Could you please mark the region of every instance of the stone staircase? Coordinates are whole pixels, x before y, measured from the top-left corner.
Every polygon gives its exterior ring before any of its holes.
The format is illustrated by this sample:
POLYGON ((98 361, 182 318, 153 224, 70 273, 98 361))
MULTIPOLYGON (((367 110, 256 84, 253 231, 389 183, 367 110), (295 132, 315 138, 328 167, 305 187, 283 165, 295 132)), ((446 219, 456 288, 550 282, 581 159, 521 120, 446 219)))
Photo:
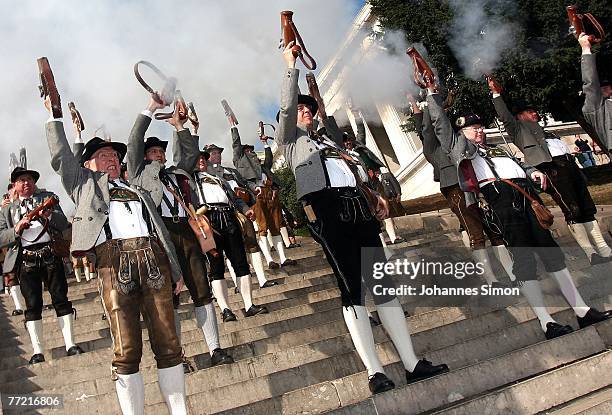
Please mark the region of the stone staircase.
MULTIPOLYGON (((193 307, 185 291, 181 297, 182 340, 185 354, 198 370, 185 376, 191 414, 414 414, 418 413, 453 414, 527 414, 536 413, 567 414, 604 414, 612 411, 612 321, 602 323, 547 342, 535 316, 519 297, 504 305, 472 301, 447 307, 402 298, 417 354, 435 362, 447 362, 451 372, 406 386, 403 367, 381 324, 373 328, 378 351, 389 377, 397 383, 394 390, 372 397, 368 389, 366 372, 352 344, 340 311, 339 289, 319 246, 308 238, 301 239, 302 247, 287 251, 299 264, 287 271, 269 271, 269 276, 281 285, 253 291, 254 302, 266 305, 271 313, 248 318, 237 312, 238 322, 220 323, 221 345, 232 353, 236 364, 212 367, 201 331, 196 327, 193 307)), ((111 343, 107 323, 101 319, 102 311, 95 280, 87 283, 70 282, 69 296, 79 314, 75 324, 76 341, 87 353, 67 358, 53 309, 43 311, 46 362, 30 366, 31 345, 21 317, 10 317, 12 306, 9 296, 0 298, 0 393, 63 394, 63 410, 41 410, 29 413, 118 414, 120 410, 110 377, 111 343)), ((469 259, 469 253, 462 245, 456 218, 446 210, 398 218, 399 233, 408 240, 399 247, 414 258, 439 259, 469 259)), ((612 301, 612 265, 590 266, 584 254, 575 246, 557 210, 554 232, 566 253, 568 265, 589 305, 609 309, 612 301)), ((146 413, 167 414, 157 383, 156 367, 144 329, 145 352, 140 366, 145 379, 146 413)), ((557 320, 577 328, 575 317, 550 279, 543 282, 548 303, 557 320)), ((603 206, 598 216, 603 230, 612 229, 612 206, 603 206)), ((235 312, 241 308, 241 297, 230 288, 230 302, 235 312)))

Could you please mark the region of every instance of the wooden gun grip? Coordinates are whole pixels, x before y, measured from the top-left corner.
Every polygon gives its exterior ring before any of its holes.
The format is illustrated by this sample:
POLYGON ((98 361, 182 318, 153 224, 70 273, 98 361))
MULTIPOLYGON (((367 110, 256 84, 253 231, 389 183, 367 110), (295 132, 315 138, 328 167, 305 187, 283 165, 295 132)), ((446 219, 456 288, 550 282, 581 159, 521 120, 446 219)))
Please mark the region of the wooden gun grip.
POLYGON ((39 90, 43 98, 49 97, 51 104, 52 114, 55 119, 62 118, 62 112, 60 96, 58 92, 54 77, 47 58, 45 56, 37 59, 40 81, 39 90))

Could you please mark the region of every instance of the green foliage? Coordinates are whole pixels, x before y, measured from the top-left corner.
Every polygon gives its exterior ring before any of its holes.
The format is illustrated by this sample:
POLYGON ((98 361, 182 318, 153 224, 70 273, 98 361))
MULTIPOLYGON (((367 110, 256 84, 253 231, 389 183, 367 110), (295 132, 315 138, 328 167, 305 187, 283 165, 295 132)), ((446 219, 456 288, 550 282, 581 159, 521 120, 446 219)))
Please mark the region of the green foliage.
POLYGON ((287 165, 274 172, 277 177, 280 181, 282 186, 280 192, 280 198, 281 202, 293 215, 300 225, 306 223, 306 218, 301 204, 296 197, 296 183, 295 178, 291 170, 287 165))
MULTIPOLYGON (((583 101, 579 94, 581 89, 580 60, 581 50, 574 36, 568 34, 569 25, 565 7, 575 1, 551 0, 498 1, 498 7, 504 7, 502 14, 506 20, 516 23, 522 30, 518 35, 515 47, 507 50, 494 73, 506 91, 504 94, 510 103, 523 100, 531 103, 543 112, 550 112, 556 120, 573 121, 580 110, 583 101)), ((475 81, 465 77, 448 44, 453 13, 448 4, 448 0, 370 0, 374 14, 378 16, 384 28, 403 30, 409 43, 422 43, 428 50, 430 64, 438 70, 440 79, 456 84, 458 95, 451 110, 451 115, 469 112, 475 112, 481 115, 489 125, 494 117, 494 111, 488 96, 488 89, 484 81, 475 81)), ((598 54, 598 68, 609 70, 612 45, 610 38, 610 29, 612 22, 612 10, 609 0, 587 0, 579 3, 579 12, 591 12, 606 29, 606 40, 592 49, 598 54)))

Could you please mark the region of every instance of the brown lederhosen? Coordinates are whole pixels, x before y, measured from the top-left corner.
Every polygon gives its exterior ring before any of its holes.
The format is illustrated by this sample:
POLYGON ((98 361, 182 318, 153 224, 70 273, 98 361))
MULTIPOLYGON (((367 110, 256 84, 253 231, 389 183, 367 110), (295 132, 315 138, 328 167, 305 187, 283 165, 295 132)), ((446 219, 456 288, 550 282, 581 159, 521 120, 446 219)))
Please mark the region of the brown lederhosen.
POLYGON ((258 234, 261 236, 266 236, 268 229, 274 237, 280 235, 280 231, 282 219, 278 190, 274 191, 271 186, 262 186, 256 199, 256 203, 253 207, 258 227, 258 234))
POLYGON ((470 245, 472 249, 481 249, 485 247, 485 232, 493 246, 505 245, 501 234, 494 231, 484 224, 482 218, 472 209, 467 207, 464 193, 457 184, 451 186, 443 187, 440 190, 448 202, 451 210, 458 218, 461 224, 468 234, 470 241, 470 245))
POLYGON ((173 367, 182 362, 182 350, 175 330, 172 294, 171 271, 167 256, 156 239, 145 237, 126 239, 114 239, 99 245, 96 249, 99 291, 101 295, 106 316, 109 323, 113 342, 113 373, 128 375, 138 372, 142 354, 142 331, 140 321, 141 311, 148 332, 152 350, 159 369, 173 367))
POLYGON ((254 228, 252 221, 242 214, 243 213, 236 213, 241 228, 245 249, 245 250, 250 253, 260 252, 260 249, 257 238, 257 234, 254 228))
MULTIPOLYGON (((206 257, 202 252, 196 237, 188 223, 186 218, 178 218, 178 222, 174 222, 173 218, 163 217, 163 221, 167 228, 176 250, 177 256, 183 275, 184 282, 190 293, 194 306, 199 307, 208 304, 212 301, 212 296, 211 289, 205 266, 206 257)), ((177 303, 174 307, 178 307, 177 303)))

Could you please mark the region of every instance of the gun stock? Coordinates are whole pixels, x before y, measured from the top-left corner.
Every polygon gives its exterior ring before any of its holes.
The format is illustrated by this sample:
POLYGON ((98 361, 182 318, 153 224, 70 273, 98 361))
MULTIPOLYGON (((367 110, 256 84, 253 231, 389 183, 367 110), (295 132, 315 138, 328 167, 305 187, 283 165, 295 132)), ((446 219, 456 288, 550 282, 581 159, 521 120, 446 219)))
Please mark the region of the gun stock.
POLYGON ((590 43, 600 43, 605 37, 605 32, 602 26, 591 13, 578 14, 577 9, 577 5, 571 5, 567 7, 568 18, 570 25, 570 33, 574 35, 577 39, 581 33, 586 33, 583 20, 586 18, 588 21, 598 33, 598 37, 591 34, 588 35, 588 39, 590 43))
POLYGON ((188 109, 182 96, 180 90, 175 90, 174 93, 175 94, 174 101, 174 109, 172 112, 164 113, 156 113, 154 117, 158 120, 163 120, 173 118, 174 114, 178 112, 178 118, 181 120, 186 120, 188 117, 188 109))
POLYGON ((74 102, 70 102, 69 101, 68 106, 72 120, 72 122, 79 137, 81 136, 81 132, 85 129, 84 123, 80 113, 76 108, 74 102))
POLYGON ((43 212, 48 209, 52 209, 58 202, 58 199, 55 197, 50 197, 42 203, 31 211, 25 215, 28 221, 32 221, 40 218, 43 212))
POLYGON ((62 112, 60 96, 58 92, 54 77, 47 58, 45 57, 37 58, 37 63, 38 65, 40 82, 39 89, 41 97, 44 98, 49 97, 51 104, 52 114, 54 118, 62 118, 62 112))
MULTIPOLYGON (((317 101, 318 107, 318 113, 321 119, 323 119, 327 117, 323 99, 321 97, 314 73, 310 72, 306 74, 306 78, 309 90, 309 94, 317 101)), ((313 116, 317 116, 314 113, 313 116)))
POLYGON ((230 122, 231 126, 238 125, 238 122, 236 117, 234 113, 228 103, 224 98, 221 102, 221 104, 224 110, 226 116, 230 122))
POLYGON ((435 86, 435 77, 433 72, 429 66, 416 49, 412 47, 409 47, 406 53, 412 58, 414 71, 413 75, 415 83, 421 88, 426 89, 432 86, 435 86))
POLYGON ((294 42, 294 46, 292 48, 292 52, 295 57, 299 57, 306 68, 310 70, 316 70, 317 64, 313 57, 309 54, 298 30, 293 21, 293 11, 281 11, 281 21, 282 43, 284 49, 289 43, 294 42), (307 58, 309 62, 306 61, 307 58))

